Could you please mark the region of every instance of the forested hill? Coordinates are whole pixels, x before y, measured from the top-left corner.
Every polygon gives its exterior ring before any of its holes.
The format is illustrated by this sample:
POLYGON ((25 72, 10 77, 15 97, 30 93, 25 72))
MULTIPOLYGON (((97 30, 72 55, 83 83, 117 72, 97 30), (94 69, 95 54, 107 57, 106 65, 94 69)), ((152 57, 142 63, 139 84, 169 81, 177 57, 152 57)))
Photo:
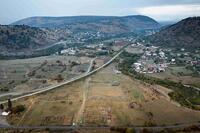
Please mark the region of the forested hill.
POLYGON ((200 17, 189 17, 191 18, 187 18, 175 24, 170 26, 163 29, 159 32, 153 35, 148 37, 151 43, 162 46, 169 47, 180 47, 195 48, 200 47, 200 17))
POLYGON ((0 53, 12 52, 21 51, 25 51, 26 49, 26 52, 35 49, 57 42, 62 39, 64 39, 67 35, 67 33, 62 32, 62 34, 59 34, 59 33, 52 30, 43 29, 35 28, 23 25, 19 26, 14 26, 0 25, 0 53))

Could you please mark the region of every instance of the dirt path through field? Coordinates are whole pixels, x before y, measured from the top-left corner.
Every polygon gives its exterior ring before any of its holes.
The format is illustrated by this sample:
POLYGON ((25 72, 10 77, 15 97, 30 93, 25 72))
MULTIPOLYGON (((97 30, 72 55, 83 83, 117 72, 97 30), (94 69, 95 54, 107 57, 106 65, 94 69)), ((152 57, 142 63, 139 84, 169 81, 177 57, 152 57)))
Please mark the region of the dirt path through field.
POLYGON ((3 74, 3 78, 6 79, 7 79, 7 76, 5 68, 2 68, 3 74))
POLYGON ((30 105, 27 110, 21 118, 18 123, 17 126, 20 126, 20 123, 21 125, 25 117, 29 112, 32 108, 35 102, 35 100, 33 99, 30 100, 30 105))
POLYGON ((88 96, 89 88, 89 83, 91 79, 92 78, 87 78, 86 80, 85 78, 85 83, 83 87, 83 98, 81 106, 76 116, 75 117, 75 123, 76 125, 80 123, 81 124, 83 124, 83 117, 85 108, 86 102, 88 96))

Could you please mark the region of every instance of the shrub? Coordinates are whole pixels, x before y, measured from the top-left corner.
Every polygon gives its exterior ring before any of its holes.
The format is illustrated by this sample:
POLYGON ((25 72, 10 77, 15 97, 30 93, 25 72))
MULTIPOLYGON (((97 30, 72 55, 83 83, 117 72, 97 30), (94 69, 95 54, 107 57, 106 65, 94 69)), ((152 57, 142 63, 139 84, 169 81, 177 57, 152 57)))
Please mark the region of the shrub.
POLYGON ((132 128, 127 128, 126 131, 126 133, 135 133, 135 130, 132 128))
POLYGON ((9 90, 9 88, 5 87, 4 88, 0 88, 0 91, 3 92, 8 92, 9 90))
POLYGON ((12 108, 12 113, 17 114, 21 113, 22 112, 26 110, 24 109, 26 109, 24 105, 17 105, 17 106, 12 108))
POLYGON ((56 81, 60 82, 64 79, 63 78, 61 74, 57 75, 54 77, 54 80, 58 80, 56 81))
POLYGON ((43 76, 39 75, 36 75, 36 78, 41 78, 43 76))
POLYGON ((3 110, 4 109, 4 105, 2 104, 0 104, 0 109, 3 110))

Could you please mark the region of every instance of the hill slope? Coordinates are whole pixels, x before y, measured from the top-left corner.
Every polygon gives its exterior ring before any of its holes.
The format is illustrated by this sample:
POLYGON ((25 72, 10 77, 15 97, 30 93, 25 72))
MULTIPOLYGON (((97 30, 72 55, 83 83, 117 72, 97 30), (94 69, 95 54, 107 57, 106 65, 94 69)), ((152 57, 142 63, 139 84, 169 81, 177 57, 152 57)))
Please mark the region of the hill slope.
POLYGON ((74 31, 93 31, 98 32, 96 31, 107 33, 114 33, 118 32, 121 33, 137 31, 137 30, 152 29, 159 28, 160 26, 161 25, 154 20, 153 19, 146 16, 135 15, 135 16, 116 17, 112 16, 83 16, 63 17, 33 17, 20 20, 14 23, 11 24, 14 25, 22 25, 22 24, 31 26, 32 27, 43 27, 54 28, 67 27, 69 30, 74 31))
POLYGON ((2 53, 6 54, 6 53, 25 52, 23 51, 29 52, 33 50, 56 42, 64 38, 66 34, 65 33, 59 34, 51 30, 42 29, 29 27, 30 26, 23 26, 25 25, 19 26, 12 26, 0 25, 0 51, 1 55, 2 53))
POLYGON ((168 27, 153 35, 148 37, 151 43, 163 46, 170 47, 184 47, 193 48, 200 47, 200 17, 192 17, 183 20, 175 24, 168 27))

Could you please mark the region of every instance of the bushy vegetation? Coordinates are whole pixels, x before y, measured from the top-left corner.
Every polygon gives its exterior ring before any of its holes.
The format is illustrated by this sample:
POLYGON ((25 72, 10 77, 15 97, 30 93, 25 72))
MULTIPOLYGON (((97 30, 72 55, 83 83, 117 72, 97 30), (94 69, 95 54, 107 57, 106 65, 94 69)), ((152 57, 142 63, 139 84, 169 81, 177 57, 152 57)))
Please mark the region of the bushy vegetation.
POLYGON ((122 71, 123 73, 128 74, 129 72, 130 70, 131 72, 131 67, 133 63, 134 63, 139 59, 141 55, 137 54, 132 54, 127 52, 123 52, 120 56, 122 58, 122 62, 119 63, 119 67, 122 71))
POLYGON ((37 39, 40 40, 45 38, 46 37, 46 33, 44 31, 37 28, 33 28, 26 26, 1 26, 0 29, 0 46, 4 46, 8 49, 16 49, 16 50, 25 48, 29 48, 30 46, 35 47, 38 45, 40 45, 39 40, 38 42, 33 39, 37 39))
POLYGON ((12 108, 12 113, 17 114, 21 113, 22 112, 26 110, 24 109, 26 109, 24 105, 18 105, 12 108))
POLYGON ((4 25, 0 25, 0 59, 17 58, 38 57, 36 56, 49 55, 59 51, 61 46, 52 47, 44 50, 36 51, 36 50, 53 44, 60 41, 61 40, 66 40, 68 33, 64 30, 57 30, 43 29, 21 25, 8 25, 10 26, 4 25))
POLYGON ((54 45, 56 46, 49 47, 49 48, 36 51, 35 50, 32 54, 28 55, 30 54, 24 55, 26 54, 20 55, 1 55, 0 53, 0 59, 4 60, 15 59, 22 59, 31 58, 43 56, 48 56, 53 54, 54 53, 58 52, 58 53, 65 48, 63 48, 63 45, 54 45))
POLYGON ((9 90, 9 88, 5 86, 1 88, 0 87, 0 92, 8 92, 9 90))

